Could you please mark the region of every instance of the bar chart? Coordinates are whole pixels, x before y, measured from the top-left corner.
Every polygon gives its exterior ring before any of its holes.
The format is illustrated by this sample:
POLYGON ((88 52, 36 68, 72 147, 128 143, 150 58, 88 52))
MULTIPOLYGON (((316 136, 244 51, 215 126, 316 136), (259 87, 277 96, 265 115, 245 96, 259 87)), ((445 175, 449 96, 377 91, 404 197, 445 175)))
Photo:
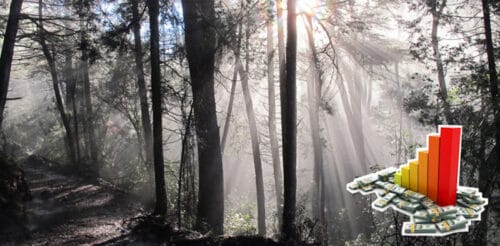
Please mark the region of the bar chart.
POLYGON ((408 164, 401 166, 399 171, 394 174, 394 183, 403 187, 422 194, 426 196, 440 206, 456 205, 456 195, 457 191, 460 162, 461 138, 462 130, 461 126, 447 125, 443 125, 439 127, 439 134, 429 134, 427 137, 427 144, 426 148, 417 149, 416 158, 408 161, 408 164))
POLYGON ((367 195, 375 194, 377 198, 370 204, 373 210, 383 212, 390 208, 409 217, 408 221, 403 222, 400 233, 404 236, 445 236, 468 231, 472 221, 481 221, 481 215, 488 203, 488 199, 484 197, 478 188, 462 186, 458 185, 460 169, 460 160, 462 127, 454 125, 443 125, 439 127, 438 133, 427 134, 426 138, 427 142, 423 148, 416 149, 415 157, 398 167, 390 166, 378 171, 361 176, 346 184, 346 189, 349 193, 367 195))

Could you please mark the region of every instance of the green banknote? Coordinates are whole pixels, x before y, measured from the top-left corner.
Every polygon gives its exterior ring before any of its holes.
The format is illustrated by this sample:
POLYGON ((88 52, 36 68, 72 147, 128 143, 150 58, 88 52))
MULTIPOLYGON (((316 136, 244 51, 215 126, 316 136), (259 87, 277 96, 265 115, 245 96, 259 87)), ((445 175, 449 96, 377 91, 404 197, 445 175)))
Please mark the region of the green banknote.
POLYGON ((476 191, 474 190, 468 190, 460 189, 458 190, 457 191, 457 197, 461 197, 460 198, 464 197, 473 198, 475 197, 476 191))
POLYGON ((462 201, 463 200, 469 204, 476 204, 481 205, 485 203, 485 200, 478 196, 476 196, 472 198, 468 197, 462 197, 462 201))
POLYGON ((379 180, 386 181, 388 181, 390 177, 394 176, 392 175, 398 170, 394 168, 388 168, 378 172, 378 174, 379 180))
POLYGON ((458 214, 464 216, 465 218, 472 219, 477 218, 479 216, 473 209, 462 207, 458 207, 458 214))
POLYGON ((457 230, 465 228, 467 225, 467 220, 462 216, 457 216, 455 219, 445 220, 438 223, 436 225, 440 232, 448 232, 453 230, 457 230))
POLYGON ((477 204, 470 204, 466 202, 462 199, 457 199, 457 204, 458 204, 464 207, 469 208, 475 211, 475 212, 479 212, 481 210, 482 206, 477 204))
POLYGON ((358 183, 354 182, 353 182, 349 184, 348 187, 348 188, 352 190, 356 190, 360 188, 360 185, 358 183))
POLYGON ((393 200, 397 195, 394 193, 389 192, 388 194, 387 192, 387 194, 383 196, 383 198, 389 201, 393 200))
POLYGON ((426 210, 428 215, 427 217, 430 219, 433 218, 440 218, 450 214, 454 214, 458 212, 457 211, 456 207, 450 206, 446 206, 448 207, 434 207, 426 210))
POLYGON ((405 188, 398 185, 393 185, 390 190, 390 191, 399 195, 405 194, 403 193, 407 190, 405 188))
POLYGON ((362 185, 361 190, 366 192, 374 190, 374 187, 370 185, 366 185, 364 186, 363 187, 362 185))
POLYGON ((384 199, 386 198, 379 198, 375 200, 373 204, 377 207, 382 208, 386 207, 390 202, 391 201, 384 199))
POLYGON ((384 186, 386 182, 380 181, 379 180, 375 182, 374 185, 375 187, 380 188, 384 188, 384 186))
POLYGON ((420 208, 420 204, 416 203, 412 203, 407 201, 402 201, 398 203, 397 204, 396 206, 406 211, 413 213, 416 209, 420 208))
POLYGON ((407 190, 403 193, 402 197, 407 200, 412 199, 410 200, 416 201, 420 201, 425 198, 425 195, 409 190, 407 190))
POLYGON ((429 233, 433 233, 437 232, 436 226, 433 224, 423 224, 409 223, 405 223, 403 227, 403 230, 408 234, 429 233))
POLYGON ((378 181, 378 176, 376 175, 370 174, 372 175, 367 175, 362 177, 357 180, 357 183, 362 186, 365 186, 370 185, 375 182, 378 181))
POLYGON ((424 207, 428 209, 434 207, 438 206, 430 199, 426 197, 425 198, 420 201, 420 202, 422 205, 424 207))

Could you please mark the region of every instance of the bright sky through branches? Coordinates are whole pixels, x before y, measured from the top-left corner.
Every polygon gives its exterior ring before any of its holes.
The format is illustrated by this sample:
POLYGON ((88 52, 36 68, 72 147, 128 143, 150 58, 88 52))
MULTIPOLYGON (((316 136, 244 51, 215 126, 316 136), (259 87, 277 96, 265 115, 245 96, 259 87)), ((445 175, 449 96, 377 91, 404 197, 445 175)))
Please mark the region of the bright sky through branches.
POLYGON ((297 0, 297 6, 296 12, 299 14, 303 14, 314 15, 315 10, 318 6, 318 1, 316 0, 297 0))

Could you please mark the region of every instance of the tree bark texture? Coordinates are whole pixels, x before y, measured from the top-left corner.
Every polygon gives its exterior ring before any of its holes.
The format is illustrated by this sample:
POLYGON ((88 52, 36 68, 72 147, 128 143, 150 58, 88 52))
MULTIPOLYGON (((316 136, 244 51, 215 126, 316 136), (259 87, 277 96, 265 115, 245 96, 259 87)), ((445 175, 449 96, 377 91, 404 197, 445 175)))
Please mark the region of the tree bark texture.
MULTIPOLYGON (((272 162, 275 187, 276 201, 277 214, 282 215, 283 197, 283 177, 281 166, 281 162, 279 154, 279 144, 277 136, 276 121, 276 103, 274 69, 274 56, 275 52, 274 48, 273 29, 273 8, 272 1, 269 1, 267 25, 266 24, 267 32, 267 63, 268 85, 268 105, 269 103, 268 117, 269 139, 270 139, 272 162)), ((278 226, 281 227, 282 216, 278 216, 278 226)))
POLYGON ((246 69, 244 69, 239 57, 236 57, 238 69, 241 79, 241 83, 249 126, 253 157, 256 182, 257 203, 258 213, 258 234, 262 236, 266 235, 265 210, 265 199, 263 177, 261 157, 259 142, 259 138, 257 126, 254 109, 249 87, 249 79, 248 75, 249 63, 249 40, 250 34, 247 24, 246 35, 246 69))
POLYGON ((148 4, 150 20, 150 29, 151 35, 150 39, 151 67, 152 102, 153 114, 153 131, 154 137, 153 141, 154 163, 155 184, 156 198, 154 213, 165 217, 167 210, 167 198, 165 182, 163 150, 162 133, 162 100, 161 81, 160 58, 159 35, 159 25, 158 21, 159 15, 159 0, 148 0, 148 4))
POLYGON ((235 53, 235 62, 230 93, 230 97, 227 110, 227 113, 224 126, 221 143, 221 151, 222 155, 224 154, 225 146, 227 140, 227 136, 229 131, 230 123, 234 101, 235 95, 236 86, 238 74, 238 70, 237 61, 236 57, 239 57, 241 45, 241 32, 242 28, 240 23, 239 27, 238 36, 238 41, 235 53))
POLYGON ((440 52, 439 47, 439 41, 438 30, 440 22, 441 17, 443 13, 443 10, 446 5, 447 0, 443 0, 438 6, 437 0, 433 0, 431 3, 432 23, 431 38, 431 44, 433 51, 433 56, 435 61, 438 77, 437 75, 440 91, 439 89, 439 94, 443 103, 443 107, 445 119, 448 124, 452 124, 453 122, 451 113, 450 108, 445 80, 445 75, 443 63, 440 52))
POLYGON ((199 1, 195 0, 182 0, 185 25, 185 41, 193 94, 194 111, 198 149, 199 167, 199 197, 197 223, 199 228, 203 230, 205 223, 215 236, 223 233, 224 210, 223 187, 223 171, 219 131, 217 123, 214 93, 214 82, 215 34, 214 26, 215 22, 214 0, 199 1))
POLYGON ((85 111, 83 122, 83 129, 86 137, 87 151, 89 155, 91 163, 90 162, 90 167, 93 172, 98 173, 98 152, 96 143, 94 118, 92 106, 92 98, 90 88, 89 61, 89 43, 87 31, 87 21, 85 12, 90 12, 89 8, 86 3, 82 3, 79 10, 80 24, 81 29, 80 32, 80 40, 81 62, 80 60, 81 77, 83 84, 83 103, 85 111))
POLYGON ((20 12, 22 6, 23 0, 12 0, 10 7, 9 15, 6 29, 4 35, 2 50, 0 57, 0 130, 3 122, 3 115, 7 98, 10 76, 11 66, 13 58, 16 37, 18 28, 20 12))
POLYGON ((140 102, 141 116, 141 121, 143 130, 144 146, 144 150, 146 162, 146 168, 148 171, 148 175, 152 174, 153 155, 152 140, 152 135, 151 122, 150 118, 146 84, 143 65, 143 52, 141 36, 141 18, 139 14, 138 0, 131 0, 132 6, 132 15, 133 13, 132 27, 134 38, 134 44, 135 66, 137 77, 138 93, 140 102))
POLYGON ((283 145, 283 162, 284 184, 284 202, 282 228, 282 236, 285 242, 293 241, 297 238, 297 234, 295 222, 296 208, 296 188, 297 184, 296 173, 296 134, 297 130, 296 93, 296 63, 297 43, 296 20, 296 4, 295 0, 287 0, 287 33, 286 56, 286 80, 280 84, 282 94, 281 97, 282 133, 283 145))
POLYGON ((59 86, 59 81, 55 62, 54 57, 50 52, 48 45, 45 38, 45 31, 43 25, 43 5, 42 0, 39 0, 39 11, 38 9, 39 17, 39 28, 38 32, 39 40, 44 56, 46 59, 48 64, 49 70, 53 84, 53 88, 56 100, 56 105, 61 117, 62 122, 66 133, 65 140, 69 158, 74 163, 76 163, 76 159, 75 150, 74 140, 69 120, 67 116, 65 111, 59 86))
POLYGON ((313 218, 319 219, 320 223, 324 223, 324 202, 323 172, 323 156, 322 143, 320 135, 320 118, 319 118, 321 98, 321 71, 315 46, 312 21, 312 17, 308 14, 307 19, 307 31, 309 47, 311 54, 311 60, 310 64, 311 70, 311 76, 312 80, 307 83, 309 115, 313 148, 314 167, 313 170, 313 191, 312 206, 313 218))
MULTIPOLYGON (((490 16, 490 0, 482 0, 483 20, 485 33, 487 58, 488 62, 489 84, 489 89, 492 103, 495 131, 495 145, 490 154, 489 160, 497 160, 496 164, 490 164, 496 162, 492 161, 483 162, 479 169, 479 176, 478 178, 479 188, 486 198, 490 198, 491 194, 491 188, 492 182, 495 176, 500 170, 498 162, 500 158, 500 108, 498 96, 498 85, 493 43, 490 16), (496 169, 496 172, 490 171, 496 169)), ((488 216, 489 208, 487 207, 484 212, 484 219, 480 222, 479 226, 478 245, 485 245, 489 242, 487 241, 488 231, 488 216)))

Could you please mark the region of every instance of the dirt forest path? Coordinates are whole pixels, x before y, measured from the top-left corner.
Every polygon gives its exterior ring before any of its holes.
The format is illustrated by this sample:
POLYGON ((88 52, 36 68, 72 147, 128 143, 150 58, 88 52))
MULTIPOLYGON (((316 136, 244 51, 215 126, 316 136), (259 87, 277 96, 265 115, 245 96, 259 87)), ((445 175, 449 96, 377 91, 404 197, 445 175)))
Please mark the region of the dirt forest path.
POLYGON ((120 236, 125 231, 123 223, 124 218, 131 218, 141 213, 141 206, 128 195, 113 188, 103 183, 93 183, 77 177, 61 175, 32 160, 28 159, 23 166, 33 199, 26 204, 26 229, 19 235, 0 235, 0 245, 67 245, 98 244, 120 236))

